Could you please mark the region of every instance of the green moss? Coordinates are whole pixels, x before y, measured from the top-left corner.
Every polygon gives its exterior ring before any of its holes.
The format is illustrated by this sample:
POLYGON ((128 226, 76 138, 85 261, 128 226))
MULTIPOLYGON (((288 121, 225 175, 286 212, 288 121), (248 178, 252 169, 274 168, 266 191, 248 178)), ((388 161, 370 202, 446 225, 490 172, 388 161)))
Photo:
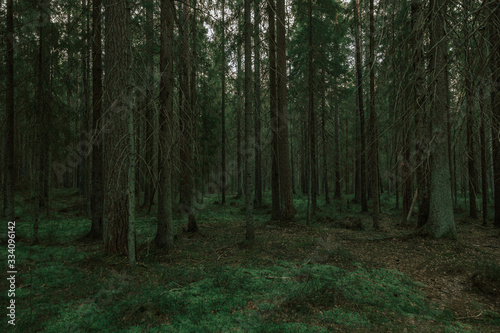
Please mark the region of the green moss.
POLYGON ((330 309, 332 310, 321 312, 318 316, 319 320, 326 323, 334 323, 351 327, 366 327, 370 325, 370 324, 365 314, 356 313, 356 312, 345 311, 337 308, 330 309))

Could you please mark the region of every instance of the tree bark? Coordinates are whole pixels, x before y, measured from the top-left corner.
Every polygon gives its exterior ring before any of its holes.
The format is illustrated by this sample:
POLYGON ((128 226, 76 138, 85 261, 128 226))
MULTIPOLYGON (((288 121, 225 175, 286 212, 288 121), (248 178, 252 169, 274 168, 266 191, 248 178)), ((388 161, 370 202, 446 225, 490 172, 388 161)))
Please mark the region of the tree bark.
MULTIPOLYGON (((86 135, 89 131, 90 127, 89 121, 90 121, 91 108, 90 79, 90 49, 89 45, 90 27, 90 19, 89 15, 90 11, 89 0, 82 0, 82 10, 86 13, 84 22, 82 22, 82 31, 85 31, 85 36, 82 40, 82 77, 84 108, 82 115, 80 140, 83 142, 87 140, 86 135)), ((88 158, 88 154, 83 154, 82 159, 81 168, 79 174, 79 191, 83 196, 83 204, 86 217, 89 211, 90 193, 90 159, 88 158)))
POLYGON ((278 154, 278 128, 277 91, 276 54, 275 16, 275 0, 268 0, 268 4, 267 8, 269 20, 269 29, 268 33, 269 47, 269 68, 270 112, 271 133, 272 137, 271 142, 271 151, 272 165, 271 180, 272 206, 271 220, 279 220, 281 214, 280 197, 280 188, 278 154))
MULTIPOLYGON (((341 169, 340 164, 341 160, 340 141, 339 133, 340 129, 340 109, 338 91, 338 84, 336 84, 336 92, 337 94, 335 102, 334 129, 334 134, 335 156, 335 186, 334 199, 341 199, 342 186, 341 182, 341 169)), ((348 182, 348 176, 346 180, 348 182)))
POLYGON ((375 47, 374 36, 375 32, 374 21, 374 0, 370 0, 370 117, 371 151, 371 189, 373 206, 372 211, 373 226, 376 231, 380 228, 379 221, 379 195, 378 172, 378 136, 376 128, 375 94, 375 52, 374 54, 375 47))
POLYGON ((236 91, 237 99, 236 103, 237 121, 237 159, 237 193, 235 198, 241 198, 243 194, 243 188, 242 179, 243 167, 242 144, 242 140, 241 133, 242 135, 241 124, 242 110, 240 100, 241 102, 241 82, 240 78, 241 68, 241 47, 240 40, 238 37, 237 48, 237 66, 236 87, 236 91))
POLYGON ((253 155, 255 147, 251 147, 253 143, 251 141, 252 135, 251 131, 255 127, 251 125, 253 116, 252 107, 252 61, 251 57, 252 53, 251 36, 252 31, 251 18, 251 0, 245 0, 244 5, 244 37, 245 41, 244 45, 245 53, 245 79, 244 86, 245 108, 245 185, 246 223, 246 232, 245 237, 247 241, 254 241, 255 237, 255 230, 253 220, 253 189, 254 185, 253 180, 253 155))
POLYGON ((222 197, 221 200, 221 204, 224 205, 226 201, 226 127, 225 122, 226 114, 225 116, 226 93, 226 84, 225 80, 226 72, 226 41, 225 32, 226 28, 225 15, 225 0, 222 0, 222 59, 221 90, 221 156, 221 193, 222 197))
POLYGON ((145 71, 146 75, 145 82, 145 152, 145 162, 146 168, 145 172, 144 197, 143 206, 144 208, 152 206, 154 199, 154 181, 155 177, 154 162, 155 135, 154 131, 155 125, 155 110, 154 105, 155 99, 153 94, 154 76, 154 24, 153 17, 154 5, 153 1, 149 0, 145 3, 146 19, 145 30, 146 48, 145 71))
POLYGON ((116 2, 107 0, 105 4, 105 60, 106 68, 104 101, 107 111, 104 116, 105 147, 104 174, 105 183, 104 200, 104 229, 103 235, 105 252, 109 254, 127 254, 131 256, 135 254, 129 253, 128 240, 129 236, 130 208, 131 196, 129 183, 130 179, 130 140, 132 140, 130 130, 130 119, 132 112, 129 90, 129 69, 131 61, 128 22, 128 9, 126 0, 116 2))
MULTIPOLYGON (((465 93, 467 136, 467 154, 468 176, 469 198, 469 216, 474 219, 478 218, 476 202, 476 194, 479 190, 478 185, 477 173, 475 166, 474 133, 474 119, 472 114, 474 106, 474 91, 473 93, 474 86, 472 74, 472 64, 473 64, 471 47, 468 40, 465 43, 465 93)), ((464 35, 468 38, 469 32, 467 19, 470 11, 470 3, 468 0, 464 2, 464 35)))
POLYGON ((286 29, 285 25, 286 19, 285 0, 277 0, 276 12, 277 14, 277 64, 278 98, 278 138, 280 193, 283 209, 282 208, 280 219, 284 221, 290 221, 295 214, 291 181, 290 162, 288 138, 287 96, 287 80, 286 57, 286 29))
POLYGON ((39 113, 38 126, 40 131, 39 140, 39 183, 39 205, 44 208, 47 213, 49 212, 49 186, 50 172, 49 168, 50 136, 46 135, 49 130, 51 119, 51 82, 50 78, 51 74, 50 45, 50 33, 49 26, 51 18, 50 11, 50 0, 46 0, 39 3, 40 8, 39 25, 39 34, 38 93, 38 107, 39 113))
POLYGON ((15 191, 15 119, 14 92, 14 32, 13 9, 13 0, 7 0, 6 19, 7 23, 6 46, 6 106, 6 121, 5 125, 6 131, 5 136, 5 154, 4 158, 5 172, 4 214, 9 221, 15 221, 15 203, 14 199, 15 191))
POLYGON ((433 125, 433 133, 434 147, 431 156, 430 201, 428 222, 424 227, 426 232, 433 238, 439 238, 443 237, 456 238, 457 234, 453 213, 453 206, 450 180, 449 157, 447 146, 449 133, 447 129, 448 111, 447 38, 445 30, 445 23, 447 0, 430 0, 430 43, 429 48, 431 57, 430 61, 431 75, 431 86, 429 90, 431 94, 431 121, 433 125))
POLYGON ((480 127, 479 131, 480 135, 480 145, 481 167, 482 203, 482 221, 485 226, 488 224, 488 197, 487 164, 487 154, 486 150, 487 142, 486 144, 485 116, 484 99, 484 95, 483 82, 480 82, 479 90, 480 120, 480 127))
POLYGON ((260 77, 260 24, 261 20, 260 9, 260 0, 255 0, 254 4, 254 70, 255 68, 254 79, 255 119, 255 193, 254 200, 255 208, 259 209, 262 208, 262 158, 261 135, 261 100, 260 77))
POLYGON ((310 188, 311 206, 311 215, 314 216, 317 209, 317 203, 316 190, 317 186, 316 181, 317 177, 316 172, 317 165, 316 150, 315 122, 314 99, 314 78, 313 55, 313 42, 312 7, 312 0, 308 0, 309 18, 308 52, 308 116, 309 138, 309 159, 311 176, 310 177, 311 182, 309 188, 310 188))
POLYGON ((500 227, 500 138, 500 96, 499 92, 500 88, 500 40, 499 36, 500 18, 500 7, 497 2, 493 1, 489 3, 490 11, 489 25, 490 35, 489 40, 491 45, 490 54, 490 67, 492 75, 491 99, 492 113, 492 132, 493 150, 494 204, 495 209, 494 224, 495 226, 500 227))
POLYGON ((102 33, 101 0, 93 0, 92 7, 92 87, 92 101, 93 115, 92 126, 94 134, 94 138, 92 154, 92 170, 91 175, 92 179, 91 210, 91 216, 92 222, 90 231, 87 237, 101 239, 103 232, 103 149, 102 142, 103 138, 102 127, 102 99, 103 95, 102 88, 102 43, 101 45, 102 33))
POLYGON ((359 0, 354 0, 355 10, 355 56, 357 95, 356 104, 359 118, 360 136, 359 140, 360 142, 360 146, 358 151, 359 165, 359 182, 360 186, 359 193, 363 213, 368 211, 366 192, 366 167, 365 125, 365 120, 363 102, 362 68, 361 52, 360 27, 361 25, 359 0))
POLYGON ((180 113, 180 134, 181 138, 180 153, 181 166, 182 166, 180 179, 181 183, 180 204, 181 212, 187 216, 187 232, 195 232, 198 230, 195 216, 193 208, 193 177, 192 144, 194 116, 191 99, 191 79, 190 44, 190 4, 188 0, 185 4, 179 4, 182 8, 182 21, 180 22, 181 48, 181 90, 183 95, 180 113))
POLYGON ((346 144, 345 149, 346 149, 345 170, 345 192, 346 194, 350 194, 352 193, 350 189, 350 171, 353 167, 348 164, 350 164, 349 157, 350 159, 349 152, 349 140, 348 136, 349 130, 349 126, 348 117, 346 117, 345 122, 345 130, 346 136, 345 140, 346 144))
POLYGON ((174 245, 174 228, 172 214, 172 186, 171 182, 172 166, 172 135, 170 127, 173 121, 173 103, 174 83, 173 60, 174 16, 175 6, 173 0, 161 0, 161 34, 160 57, 160 109, 158 121, 160 130, 159 134, 158 167, 159 182, 158 187, 158 222, 155 243, 157 247, 169 250, 173 249, 174 245))
POLYGON ((429 147, 428 145, 431 134, 429 121, 425 109, 425 73, 424 52, 423 48, 424 42, 424 16, 422 0, 412 0, 411 7, 411 12, 414 54, 413 55, 413 74, 414 76, 413 85, 416 137, 416 151, 418 155, 416 171, 418 196, 418 219, 417 226, 422 227, 427 222, 429 211, 429 186, 430 172, 428 154, 429 147))
MULTIPOLYGON (((330 204, 330 199, 328 181, 327 149, 326 128, 326 98, 325 75, 323 70, 322 72, 322 105, 321 124, 322 146, 322 155, 323 179, 323 187, 325 199, 325 204, 330 204)), ((335 154, 336 152, 335 161, 335 166, 338 167, 337 163, 340 157, 336 149, 337 147, 335 146, 335 154)), ((338 134, 338 129, 337 124, 335 126, 336 134, 338 134)), ((337 168, 334 173, 337 177, 337 168)), ((338 120, 335 115, 334 121, 338 120)), ((335 140, 339 138, 336 135, 335 140)), ((337 141, 335 141, 336 145, 337 141)))

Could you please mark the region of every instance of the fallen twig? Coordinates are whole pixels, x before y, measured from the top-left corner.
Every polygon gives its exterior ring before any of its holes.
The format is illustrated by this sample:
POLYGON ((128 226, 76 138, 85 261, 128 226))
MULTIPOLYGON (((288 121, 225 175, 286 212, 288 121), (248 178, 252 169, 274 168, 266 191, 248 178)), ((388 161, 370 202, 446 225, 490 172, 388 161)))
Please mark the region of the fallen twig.
POLYGON ((479 314, 472 316, 468 316, 455 318, 458 320, 471 319, 480 317, 483 313, 483 311, 482 310, 479 314))

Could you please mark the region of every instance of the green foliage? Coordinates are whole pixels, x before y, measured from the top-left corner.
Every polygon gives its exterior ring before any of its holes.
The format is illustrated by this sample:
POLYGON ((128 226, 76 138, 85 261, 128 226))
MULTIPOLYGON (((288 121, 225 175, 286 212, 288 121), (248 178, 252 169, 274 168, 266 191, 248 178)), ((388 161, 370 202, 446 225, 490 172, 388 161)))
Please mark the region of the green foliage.
MULTIPOLYGON (((354 261, 359 259, 342 247, 327 240, 323 243, 310 234, 284 239, 264 239, 253 248, 239 249, 236 244, 233 249, 249 259, 237 265, 213 259, 197 248, 202 240, 184 239, 184 252, 200 264, 176 264, 175 252, 170 263, 146 256, 147 268, 132 274, 115 267, 124 267, 123 258, 103 256, 97 244, 75 243, 75 239, 81 237, 89 221, 78 219, 61 219, 54 223, 62 232, 56 240, 44 245, 30 246, 23 242, 19 242, 16 252, 20 262, 16 298, 19 305, 16 329, 20 332, 38 331, 45 332, 226 332, 236 330, 247 332, 320 332, 357 330, 368 331, 400 331, 415 321, 425 331, 467 332, 478 323, 498 327, 500 323, 498 314, 485 310, 478 304, 478 311, 484 311, 480 318, 471 318, 458 322, 452 311, 439 309, 428 301, 421 285, 398 271, 385 269, 372 269, 354 261), (290 254, 282 257, 259 261, 255 259, 256 250, 266 242, 266 247, 290 254), (318 256, 328 260, 300 262, 294 260, 297 251, 307 252, 313 249, 318 256), (332 262, 349 263, 348 268, 325 264, 332 262)), ((223 244, 234 243, 235 221, 241 221, 241 201, 235 201, 235 206, 222 207, 209 202, 210 208, 202 211, 200 221, 231 232, 217 234, 223 244)), ((154 230, 154 221, 147 217, 137 221, 138 239, 144 239, 154 230)), ((487 263, 477 268, 492 281, 500 270, 496 263, 487 263)), ((40 225, 40 233, 45 240, 50 240, 51 221, 40 225)), ((28 224, 19 223, 19 233, 29 235, 28 224)), ((266 222, 265 215, 258 218, 260 224, 266 222)), ((300 226, 312 232, 313 227, 300 226)))
POLYGON ((476 264, 476 268, 478 273, 483 275, 492 281, 500 282, 500 266, 498 263, 489 261, 488 262, 484 262, 476 264))
POLYGON ((333 310, 326 311, 319 314, 318 317, 322 322, 331 323, 335 323, 351 327, 362 327, 369 326, 369 322, 366 317, 366 315, 354 312, 346 311, 341 310, 343 309, 336 308, 331 309, 333 310))
POLYGON ((103 311, 95 303, 91 302, 92 303, 81 303, 83 304, 76 303, 72 304, 64 309, 60 314, 58 320, 51 323, 45 329, 46 332, 101 332, 101 327, 109 325, 110 323, 105 321, 105 316, 100 316, 103 311))

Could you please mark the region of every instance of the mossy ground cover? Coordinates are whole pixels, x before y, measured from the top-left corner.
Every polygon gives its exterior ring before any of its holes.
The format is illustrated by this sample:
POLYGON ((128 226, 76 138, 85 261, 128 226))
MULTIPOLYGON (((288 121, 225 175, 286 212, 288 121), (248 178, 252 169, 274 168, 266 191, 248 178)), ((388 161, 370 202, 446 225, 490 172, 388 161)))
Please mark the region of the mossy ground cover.
MULTIPOLYGON (((104 256, 100 243, 83 240, 90 222, 82 216, 81 198, 73 192, 61 191, 54 194, 53 209, 40 225, 40 245, 30 244, 32 218, 28 209, 18 211, 16 259, 17 263, 16 332, 285 332, 385 332, 389 331, 430 332, 500 332, 500 276, 498 231, 490 227, 482 228, 478 222, 457 216, 460 241, 433 240, 411 236, 412 225, 401 223, 399 213, 385 206, 383 216, 383 231, 370 231, 369 215, 360 214, 357 206, 342 200, 328 206, 322 205, 312 225, 305 225, 305 212, 299 210, 294 223, 282 224, 269 221, 269 207, 256 211, 257 241, 251 245, 244 243, 244 203, 231 199, 223 208, 214 197, 205 199, 206 206, 198 212, 199 234, 182 233, 182 216, 175 216, 179 232, 175 250, 170 253, 155 249, 151 241, 155 231, 155 212, 140 214, 137 223, 138 267, 135 272, 128 271, 126 257, 104 256)), ((296 207, 304 206, 304 198, 298 197, 296 207)), ((7 304, 6 294, 2 292, 2 303, 7 304)))

